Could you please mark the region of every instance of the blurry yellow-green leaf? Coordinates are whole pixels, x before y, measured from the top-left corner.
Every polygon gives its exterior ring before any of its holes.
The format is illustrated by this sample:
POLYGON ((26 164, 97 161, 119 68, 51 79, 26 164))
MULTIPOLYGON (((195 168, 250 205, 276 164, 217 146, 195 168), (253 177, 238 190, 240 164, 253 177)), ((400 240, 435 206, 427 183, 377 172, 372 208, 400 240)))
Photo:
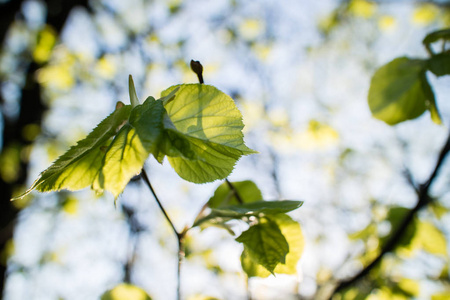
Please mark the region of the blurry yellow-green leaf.
POLYGON ((73 216, 78 214, 79 205, 79 201, 76 198, 72 197, 68 197, 64 203, 63 206, 63 211, 68 214, 73 216))
POLYGON ((357 240, 361 239, 362 240, 366 240, 370 237, 372 236, 376 236, 378 231, 377 228, 376 224, 372 223, 370 223, 370 224, 361 230, 348 235, 349 239, 353 240, 357 240))
POLYGON ((253 40, 262 34, 265 29, 265 24, 263 20, 261 19, 244 19, 239 26, 239 32, 243 39, 249 40, 253 40))
POLYGON ((340 20, 338 10, 334 10, 333 12, 325 17, 321 18, 319 21, 318 27, 323 34, 328 35, 340 22, 340 20))
POLYGON ((101 300, 151 300, 152 298, 141 288, 134 285, 123 283, 118 285, 112 289, 106 292, 101 296, 101 300))
POLYGON ((24 126, 22 130, 22 135, 25 140, 30 141, 34 141, 41 131, 41 127, 39 125, 32 123, 24 126))
POLYGON ((404 292, 408 295, 413 297, 417 297, 419 295, 420 291, 420 285, 418 281, 416 280, 411 279, 407 278, 402 278, 398 283, 398 287, 404 292))
POLYGON ((431 296, 431 300, 446 300, 450 299, 450 290, 448 291, 440 292, 435 294, 431 296))
POLYGON ((49 26, 45 26, 38 34, 37 39, 37 43, 34 49, 33 54, 33 59, 39 64, 47 62, 50 58, 52 51, 53 47, 55 46, 56 42, 57 35, 53 28, 49 26))
POLYGON ((441 123, 434 96, 425 74, 427 64, 426 60, 412 59, 405 57, 399 57, 379 68, 375 73, 372 78, 369 90, 368 101, 371 112, 374 117, 383 121, 390 125, 394 125, 401 122, 419 117, 428 109, 430 111, 432 120, 436 123, 441 123))
POLYGON ((395 18, 393 16, 387 15, 383 15, 385 16, 380 17, 378 21, 378 25, 381 30, 383 31, 387 31, 391 30, 396 27, 397 23, 395 18))
POLYGON ((415 8, 412 18, 413 23, 420 25, 427 25, 434 21, 437 17, 439 12, 439 8, 433 4, 429 3, 425 3, 427 4, 422 4, 415 8))
POLYGON ((417 230, 418 232, 415 238, 419 239, 421 246, 422 244, 423 249, 432 254, 436 254, 440 255, 447 256, 447 244, 445 236, 442 231, 437 228, 436 226, 429 222, 419 222, 417 230))
POLYGON ((354 287, 351 287, 342 292, 340 296, 342 297, 338 298, 340 297, 334 297, 332 298, 333 300, 336 298, 336 299, 349 300, 364 300, 368 297, 367 296, 366 294, 361 292, 358 288, 354 287))
POLYGON ((208 296, 197 294, 195 295, 190 296, 186 299, 189 300, 220 300, 219 298, 208 296))
POLYGON ((268 115, 269 119, 271 122, 273 126, 279 127, 283 127, 288 125, 289 123, 289 116, 287 111, 283 108, 279 107, 280 108, 276 108, 269 110, 268 115))
POLYGON ((295 143, 302 149, 308 150, 325 149, 334 146, 338 143, 339 139, 339 134, 334 128, 327 124, 320 122, 316 120, 310 120, 307 130, 303 132, 296 135, 294 139, 295 143))
POLYGON ((380 247, 380 242, 378 238, 379 237, 371 236, 367 239, 366 243, 366 247, 365 251, 358 259, 364 266, 368 265, 370 263, 377 257, 381 250, 380 247))
POLYGON ((8 183, 12 183, 16 181, 19 175, 20 165, 20 149, 18 144, 12 144, 5 148, 4 148, 0 154, 0 175, 3 180, 8 183))
POLYGON ((0 252, 0 263, 2 266, 6 266, 8 258, 12 256, 14 254, 15 250, 15 244, 13 239, 12 238, 8 240, 7 240, 3 248, 0 252))
POLYGON ((366 299, 369 300, 408 300, 411 298, 402 294, 396 293, 391 290, 387 287, 383 287, 381 288, 376 290, 372 292, 371 293, 366 299))
POLYGON ((442 205, 437 201, 433 201, 426 207, 439 219, 440 219, 446 214, 450 211, 450 209, 442 205))
POLYGON ((39 70, 37 74, 37 78, 39 83, 46 87, 59 89, 60 90, 68 90, 72 88, 75 83, 75 79, 70 69, 67 65, 61 64, 54 65, 49 65, 39 70))
POLYGON ((349 12, 358 17, 369 18, 373 16, 377 8, 377 4, 371 1, 361 0, 352 0, 350 3, 349 8, 349 12))
POLYGON ((260 60, 262 61, 266 61, 269 57, 272 51, 272 47, 269 45, 265 45, 257 43, 256 42, 253 46, 252 44, 252 49, 260 60))
MULTIPOLYGON (((239 203, 234 193, 226 182, 224 182, 216 189, 213 196, 209 199, 208 204, 209 208, 214 208, 223 207, 229 205, 235 205, 239 204, 239 203)), ((232 182, 233 187, 235 188, 244 203, 248 203, 263 200, 261 192, 254 182, 247 180, 248 181, 232 182)))
POLYGON ((113 79, 117 71, 117 67, 114 61, 112 56, 105 55, 98 60, 95 67, 98 74, 102 77, 108 79, 113 79))

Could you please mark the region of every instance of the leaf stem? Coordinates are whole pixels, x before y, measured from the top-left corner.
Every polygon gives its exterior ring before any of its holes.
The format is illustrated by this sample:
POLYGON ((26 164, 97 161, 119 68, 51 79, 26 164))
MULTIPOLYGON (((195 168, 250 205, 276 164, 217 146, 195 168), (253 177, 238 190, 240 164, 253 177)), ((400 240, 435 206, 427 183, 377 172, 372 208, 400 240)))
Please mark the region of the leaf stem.
POLYGON ((177 236, 178 238, 179 234, 173 223, 165 210, 162 205, 153 188, 151 184, 145 169, 142 169, 142 171, 141 175, 144 180, 149 188, 155 199, 163 214, 177 236))
POLYGON ((170 225, 177 238, 178 244, 178 250, 177 255, 178 259, 177 268, 177 299, 180 300, 181 298, 181 268, 183 260, 185 256, 185 251, 184 242, 187 231, 187 227, 184 228, 183 231, 179 232, 177 230, 167 213, 163 207, 152 186, 149 179, 147 173, 143 167, 141 174, 142 177, 149 188, 163 214, 170 225))
POLYGON ((227 179, 225 179, 228 186, 231 190, 239 203, 239 204, 243 204, 244 202, 240 196, 237 190, 233 184, 226 178, 227 179))

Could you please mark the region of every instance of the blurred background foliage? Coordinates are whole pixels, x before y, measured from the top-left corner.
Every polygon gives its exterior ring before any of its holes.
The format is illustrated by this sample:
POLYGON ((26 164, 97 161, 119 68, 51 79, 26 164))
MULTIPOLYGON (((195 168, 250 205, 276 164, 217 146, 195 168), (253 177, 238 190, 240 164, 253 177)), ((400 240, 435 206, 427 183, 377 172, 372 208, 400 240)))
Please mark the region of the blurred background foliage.
MULTIPOLYGON (((185 299, 421 299, 450 299, 449 256, 450 221, 449 166, 447 161, 432 186, 429 194, 436 200, 417 212, 392 250, 382 254, 379 263, 361 278, 354 277, 380 255, 383 246, 418 200, 412 183, 425 182, 434 168, 438 154, 446 138, 450 116, 450 78, 427 75, 434 89, 444 125, 434 125, 427 116, 392 127, 372 118, 366 102, 371 75, 378 67, 399 56, 423 57, 427 54, 420 42, 429 31, 450 27, 450 1, 341 0, 309 1, 247 1, 107 0, 75 1, 1 0, 0 5, 1 152, 0 157, 0 285, 4 299, 96 299, 122 282, 138 285, 156 300, 175 298, 176 242, 152 198, 139 181, 133 181, 119 199, 115 209, 111 195, 99 196, 88 190, 72 193, 39 194, 11 203, 9 199, 23 191, 34 177, 113 110, 116 100, 128 102, 127 77, 132 73, 140 99, 155 96, 172 84, 197 82, 188 65, 191 58, 203 62, 205 80, 233 97, 244 115, 247 145, 261 153, 240 161, 229 180, 252 180, 258 184, 265 199, 292 199, 305 201, 303 207, 290 215, 301 223, 305 241, 305 250, 296 275, 246 279, 241 269, 239 259, 241 248, 217 228, 193 233, 187 239, 187 257, 182 276, 182 290, 185 299), (343 288, 338 288, 342 282, 351 283, 343 288)), ((221 183, 198 185, 182 182, 167 166, 148 161, 150 177, 179 229, 190 222, 221 183)))

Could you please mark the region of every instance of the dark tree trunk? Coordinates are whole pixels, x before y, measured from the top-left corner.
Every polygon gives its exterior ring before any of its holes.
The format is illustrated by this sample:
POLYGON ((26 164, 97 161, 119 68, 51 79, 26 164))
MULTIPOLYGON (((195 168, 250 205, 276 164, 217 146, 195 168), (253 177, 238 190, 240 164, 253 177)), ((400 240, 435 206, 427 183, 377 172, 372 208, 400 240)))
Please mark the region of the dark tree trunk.
MULTIPOLYGON (((29 61, 23 62, 28 65, 26 77, 26 82, 22 89, 20 101, 20 112, 19 117, 15 119, 11 119, 3 115, 4 124, 3 133, 3 150, 15 145, 21 150, 31 142, 25 139, 22 134, 24 127, 30 124, 35 124, 40 126, 43 114, 46 108, 42 102, 40 86, 35 79, 35 72, 40 66, 33 62, 30 56, 29 61)), ((5 245, 12 237, 18 210, 11 204, 10 200, 14 187, 24 184, 27 177, 28 161, 21 161, 18 172, 17 178, 12 182, 6 182, 0 175, 0 254, 5 249, 5 245)), ((47 0, 47 24, 52 26, 59 36, 64 25, 71 10, 77 6, 88 8, 88 0, 64 1, 66 0, 47 0)), ((8 28, 20 11, 23 0, 13 0, 0 5, 0 42, 3 47, 8 28)), ((6 265, 0 262, 0 297, 3 293, 6 273, 6 265)), ((1 104, 4 101, 0 96, 1 104)))

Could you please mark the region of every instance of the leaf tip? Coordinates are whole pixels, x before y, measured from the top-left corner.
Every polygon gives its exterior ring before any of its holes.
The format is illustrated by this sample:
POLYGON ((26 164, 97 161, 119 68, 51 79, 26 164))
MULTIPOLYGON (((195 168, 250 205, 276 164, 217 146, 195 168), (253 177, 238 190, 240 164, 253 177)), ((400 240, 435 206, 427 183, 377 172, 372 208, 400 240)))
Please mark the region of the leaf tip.
POLYGON ((132 105, 132 107, 137 107, 135 106, 139 105, 139 100, 137 96, 133 79, 131 73, 129 76, 129 89, 130 101, 132 105))

